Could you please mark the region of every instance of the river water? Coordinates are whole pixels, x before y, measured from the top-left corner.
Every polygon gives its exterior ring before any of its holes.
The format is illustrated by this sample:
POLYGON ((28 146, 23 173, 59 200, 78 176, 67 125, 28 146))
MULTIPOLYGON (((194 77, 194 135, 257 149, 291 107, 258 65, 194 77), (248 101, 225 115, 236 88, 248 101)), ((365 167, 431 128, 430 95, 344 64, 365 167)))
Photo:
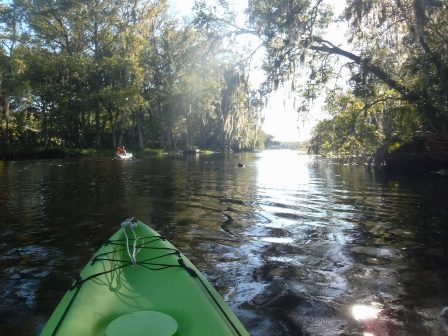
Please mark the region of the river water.
POLYGON ((256 153, 158 158, 143 160, 121 161, 102 158, 0 162, 0 335, 37 335, 53 309, 82 267, 125 218, 135 216, 167 236, 206 276, 231 306, 252 335, 448 335, 448 311, 444 318, 443 309, 448 307, 448 178, 436 174, 402 177, 383 175, 365 167, 337 165, 287 150, 256 153))

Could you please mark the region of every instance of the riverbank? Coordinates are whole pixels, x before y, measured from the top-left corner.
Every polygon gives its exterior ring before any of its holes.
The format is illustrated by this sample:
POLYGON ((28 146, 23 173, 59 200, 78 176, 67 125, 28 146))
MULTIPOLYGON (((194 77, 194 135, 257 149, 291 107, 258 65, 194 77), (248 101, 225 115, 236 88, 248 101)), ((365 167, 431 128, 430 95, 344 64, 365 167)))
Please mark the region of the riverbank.
POLYGON ((441 137, 437 137, 432 135, 422 134, 413 138, 392 151, 386 153, 384 159, 387 169, 397 171, 404 171, 408 170, 424 172, 433 171, 439 171, 444 169, 448 169, 448 139, 441 137))
POLYGON ((376 164, 373 156, 339 156, 335 155, 327 156, 317 155, 317 157, 331 161, 333 163, 342 165, 365 166, 390 173, 399 174, 439 174, 444 176, 447 175, 448 167, 448 158, 443 159, 439 158, 434 158, 424 153, 408 152, 394 152, 386 154, 385 161, 376 164))
MULTIPOLYGON (((8 161, 19 160, 49 159, 58 159, 84 157, 115 157, 115 150, 113 149, 78 148, 74 148, 70 149, 56 149, 40 151, 25 151, 13 153, 8 156, 4 155, 0 156, 0 160, 8 161)), ((142 150, 135 150, 131 148, 127 150, 135 156, 133 157, 144 158, 172 155, 184 155, 183 151, 179 150, 170 151, 163 149, 146 148, 142 150)), ((197 154, 204 155, 216 154, 218 152, 210 149, 199 150, 197 154)))
POLYGON ((375 154, 353 155, 342 155, 335 153, 328 153, 317 156, 330 160, 335 163, 346 165, 364 165, 377 168, 396 173, 431 173, 448 170, 448 139, 443 137, 438 137, 431 134, 419 134, 408 140, 403 142, 392 142, 384 144, 378 149, 375 154))

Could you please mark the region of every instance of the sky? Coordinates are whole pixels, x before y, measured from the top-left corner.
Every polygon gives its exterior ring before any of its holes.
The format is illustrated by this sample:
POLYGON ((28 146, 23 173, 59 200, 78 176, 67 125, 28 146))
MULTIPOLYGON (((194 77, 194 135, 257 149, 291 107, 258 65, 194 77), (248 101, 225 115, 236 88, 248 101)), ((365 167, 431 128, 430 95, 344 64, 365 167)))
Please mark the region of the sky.
POLYGON ((194 4, 194 0, 168 0, 169 4, 170 10, 174 15, 182 17, 183 16, 187 16, 191 14, 191 10, 194 4))
MULTIPOLYGON (((321 97, 310 107, 310 111, 306 117, 299 120, 299 116, 293 105, 293 98, 289 90, 280 88, 270 96, 268 103, 263 111, 264 117, 263 130, 269 134, 273 135, 277 141, 292 142, 310 140, 312 129, 320 120, 322 120, 328 116, 322 112, 323 98, 321 97)), ((194 0, 169 0, 170 10, 172 14, 180 18, 192 15, 191 10, 194 4, 194 0)), ((345 40, 344 36, 345 32, 345 28, 341 23, 331 28, 331 40, 336 44, 344 44, 345 40)), ((247 6, 247 0, 231 0, 239 13, 237 20, 240 25, 244 24, 244 10, 247 6)), ((255 59, 250 76, 253 85, 259 85, 263 79, 263 75, 261 71, 256 69, 257 62, 255 59)), ((334 6, 337 13, 340 13, 345 4, 345 0, 326 0, 334 6)), ((260 53, 256 57, 260 63, 263 55, 260 53)))

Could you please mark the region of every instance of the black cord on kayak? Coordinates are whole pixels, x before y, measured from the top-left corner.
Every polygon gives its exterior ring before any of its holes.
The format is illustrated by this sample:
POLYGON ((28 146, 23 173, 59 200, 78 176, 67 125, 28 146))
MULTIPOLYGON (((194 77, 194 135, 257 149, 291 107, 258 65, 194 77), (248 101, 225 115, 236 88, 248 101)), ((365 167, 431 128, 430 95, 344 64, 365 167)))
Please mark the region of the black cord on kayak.
MULTIPOLYGON (((200 283, 214 302, 228 322, 235 331, 237 335, 241 336, 241 334, 231 319, 210 290, 196 271, 196 270, 186 265, 180 252, 174 248, 154 247, 144 246, 159 240, 166 240, 161 236, 152 236, 143 238, 153 238, 153 240, 142 243, 140 246, 136 245, 135 247, 139 248, 169 251, 170 252, 154 257, 132 263, 132 261, 119 259, 107 258, 108 255, 114 254, 125 251, 125 248, 99 254, 93 257, 91 263, 92 265, 99 261, 103 261, 118 262, 123 263, 119 266, 109 270, 93 274, 83 279, 80 277, 75 281, 73 285, 69 290, 71 291, 75 290, 69 302, 51 335, 55 336, 67 315, 84 283, 90 280, 101 276, 135 264, 144 268, 155 271, 161 270, 174 267, 180 267, 186 270, 193 278, 198 278, 200 283), (177 264, 156 263, 151 261, 174 255, 178 255, 177 264)), ((126 240, 109 240, 103 245, 126 246, 126 244, 120 244, 120 242, 126 240)))
MULTIPOLYGON (((99 258, 101 257, 109 254, 111 253, 103 253, 92 258, 91 263, 91 265, 95 265, 94 264, 99 261, 120 262, 125 262, 127 261, 121 259, 103 258, 99 258)), ((180 253, 178 250, 170 249, 168 249, 172 251, 172 252, 161 255, 154 257, 142 260, 138 262, 137 263, 137 264, 146 263, 150 261, 162 258, 173 255, 180 255, 180 253)), ((116 251, 119 252, 123 251, 126 249, 124 249, 116 251)))
POLYGON ((185 269, 190 275, 196 278, 197 276, 198 278, 198 276, 194 269, 191 268, 187 266, 182 258, 180 257, 178 260, 179 265, 185 269))
MULTIPOLYGON (((90 280, 98 277, 118 270, 122 268, 128 267, 132 265, 132 263, 126 260, 119 260, 104 258, 98 258, 98 256, 104 256, 110 253, 104 253, 94 257, 91 263, 93 264, 98 261, 108 261, 123 262, 124 264, 106 271, 101 272, 93 274, 83 279, 84 278, 79 277, 73 284, 69 291, 75 291, 51 335, 54 336, 57 332, 62 324, 81 288, 84 283, 90 280)), ((168 249, 173 252, 162 255, 137 262, 137 265, 145 268, 151 270, 156 271, 174 267, 182 267, 187 269, 187 265, 174 264, 152 263, 151 260, 153 260, 172 255, 180 255, 180 252, 178 250, 169 248, 159 248, 164 250, 168 249)), ((190 269, 189 273, 193 275, 194 270, 190 269)), ((112 251, 112 253, 116 253, 118 251, 112 251)))
POLYGON ((57 332, 65 318, 72 305, 80 290, 82 286, 85 282, 102 275, 110 273, 122 268, 132 265, 128 262, 127 264, 114 268, 110 270, 94 274, 84 279, 80 277, 79 278, 79 279, 75 281, 73 285, 69 290, 71 291, 75 290, 75 291, 69 303, 63 313, 51 335, 54 336, 57 332))
POLYGON ((184 261, 182 257, 181 256, 178 260, 180 266, 184 268, 189 274, 195 278, 199 279, 200 283, 207 292, 221 312, 227 320, 228 322, 233 328, 236 331, 237 335, 241 336, 241 334, 238 329, 234 324, 230 317, 227 314, 224 309, 220 304, 213 294, 209 289, 202 279, 195 270, 187 266, 184 261))
POLYGON ((234 324, 230 317, 227 314, 216 299, 207 286, 203 281, 200 276, 197 276, 201 284, 205 289, 209 295, 213 300, 220 310, 225 317, 233 328, 237 334, 237 335, 241 336, 241 334, 238 329, 234 324))
MULTIPOLYGON (((166 238, 164 236, 160 235, 154 235, 150 236, 145 236, 138 238, 141 239, 148 239, 150 238, 155 240, 151 241, 150 241, 146 243, 151 243, 156 241, 159 240, 164 240, 165 242, 166 238)), ((121 242, 125 242, 127 240, 125 239, 116 239, 112 240, 108 239, 103 245, 108 245, 111 243, 121 242)), ((135 240, 133 238, 129 238, 130 242, 131 241, 135 240)))
POLYGON ((58 322, 51 335, 53 336, 56 335, 56 334, 65 318, 75 299, 79 292, 82 285, 82 283, 75 282, 74 288, 70 289, 72 290, 75 288, 76 288, 76 290, 73 295, 68 305, 67 306, 58 322))

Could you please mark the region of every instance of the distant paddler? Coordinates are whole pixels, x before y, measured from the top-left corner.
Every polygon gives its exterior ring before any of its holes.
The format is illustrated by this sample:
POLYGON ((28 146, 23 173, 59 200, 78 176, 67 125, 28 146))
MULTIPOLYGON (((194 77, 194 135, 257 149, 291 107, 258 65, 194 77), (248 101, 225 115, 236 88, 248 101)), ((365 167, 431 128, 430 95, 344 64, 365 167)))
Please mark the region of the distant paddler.
POLYGON ((127 153, 125 149, 125 146, 117 146, 116 155, 118 158, 123 159, 127 159, 132 158, 132 153, 127 153))
POLYGON ((126 155, 125 147, 123 146, 117 146, 116 153, 118 155, 126 155))

